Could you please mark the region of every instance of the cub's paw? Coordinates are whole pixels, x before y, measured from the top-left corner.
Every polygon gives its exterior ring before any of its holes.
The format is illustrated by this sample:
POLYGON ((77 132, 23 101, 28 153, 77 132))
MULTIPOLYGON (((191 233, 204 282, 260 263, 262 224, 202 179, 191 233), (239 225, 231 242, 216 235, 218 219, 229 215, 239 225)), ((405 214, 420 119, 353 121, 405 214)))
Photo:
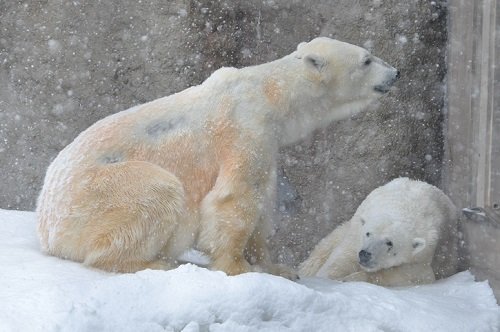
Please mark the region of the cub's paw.
MULTIPOLYGON (((355 272, 340 279, 340 280, 344 282, 367 282, 369 281, 369 277, 367 273, 363 271, 357 271, 359 272, 355 272)), ((330 279, 338 280, 338 278, 332 278, 330 279)))

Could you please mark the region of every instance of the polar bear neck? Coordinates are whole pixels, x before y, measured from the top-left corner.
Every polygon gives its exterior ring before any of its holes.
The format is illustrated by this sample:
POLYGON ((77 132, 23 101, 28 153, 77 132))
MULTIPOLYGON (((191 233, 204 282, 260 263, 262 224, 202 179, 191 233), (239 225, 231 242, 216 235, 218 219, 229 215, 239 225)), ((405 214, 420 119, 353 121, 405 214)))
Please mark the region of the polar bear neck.
POLYGON ((246 106, 236 111, 242 119, 242 123, 258 122, 261 129, 263 124, 267 124, 280 146, 292 144, 305 138, 317 129, 324 128, 334 121, 344 119, 356 114, 367 106, 371 100, 353 100, 341 102, 334 100, 327 92, 324 86, 307 78, 308 74, 302 60, 297 58, 294 53, 269 63, 238 69, 234 68, 222 68, 212 74, 203 85, 209 88, 209 91, 218 90, 225 94, 237 96, 242 106, 247 98, 252 107, 250 111, 246 106))
POLYGON ((324 88, 317 83, 307 79, 308 74, 302 60, 297 58, 294 53, 272 62, 242 69, 241 76, 251 75, 253 82, 257 81, 255 86, 260 86, 267 100, 267 104, 263 111, 271 113, 264 116, 274 119, 273 127, 280 146, 284 146, 295 143, 312 134, 315 130, 323 128, 336 121, 348 118, 358 113, 371 103, 372 99, 351 100, 347 102, 334 101, 326 92, 324 88))
POLYGON ((333 122, 348 118, 358 113, 365 108, 371 102, 368 100, 358 100, 347 103, 343 103, 339 105, 332 105, 326 101, 321 99, 302 97, 291 102, 287 119, 283 122, 281 145, 289 145, 301 140, 312 134, 316 130, 325 128, 333 122))

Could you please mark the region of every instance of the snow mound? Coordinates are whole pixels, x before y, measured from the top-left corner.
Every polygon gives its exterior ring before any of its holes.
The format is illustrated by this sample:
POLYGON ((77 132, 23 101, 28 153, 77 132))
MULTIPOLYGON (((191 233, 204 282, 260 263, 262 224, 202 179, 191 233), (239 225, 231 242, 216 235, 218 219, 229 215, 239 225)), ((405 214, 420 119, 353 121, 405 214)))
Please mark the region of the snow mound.
POLYGON ((233 277, 188 264, 171 271, 146 270, 133 274, 112 274, 86 268, 76 263, 42 255, 35 232, 34 213, 0 210, 0 327, 0 331, 180 331, 188 332, 207 331, 417 331, 499 331, 500 310, 487 282, 476 282, 468 271, 431 285, 389 289, 365 283, 342 283, 316 278, 304 279, 297 283, 278 277, 254 272, 233 277))

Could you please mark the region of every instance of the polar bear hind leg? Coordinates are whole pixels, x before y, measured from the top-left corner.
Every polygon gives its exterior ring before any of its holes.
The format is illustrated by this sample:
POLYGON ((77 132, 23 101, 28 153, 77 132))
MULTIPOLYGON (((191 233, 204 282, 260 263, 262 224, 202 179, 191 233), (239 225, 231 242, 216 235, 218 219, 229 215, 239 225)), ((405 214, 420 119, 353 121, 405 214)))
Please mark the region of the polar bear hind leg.
POLYGON ((173 174, 151 163, 138 161, 132 161, 101 166, 90 169, 86 175, 88 181, 79 198, 80 203, 73 207, 76 213, 88 217, 80 235, 79 244, 62 243, 68 246, 83 246, 84 250, 83 264, 114 272, 134 272, 148 268, 155 269, 169 269, 176 257, 161 257, 162 249, 171 245, 172 236, 176 229, 184 210, 184 194, 182 185, 173 174))

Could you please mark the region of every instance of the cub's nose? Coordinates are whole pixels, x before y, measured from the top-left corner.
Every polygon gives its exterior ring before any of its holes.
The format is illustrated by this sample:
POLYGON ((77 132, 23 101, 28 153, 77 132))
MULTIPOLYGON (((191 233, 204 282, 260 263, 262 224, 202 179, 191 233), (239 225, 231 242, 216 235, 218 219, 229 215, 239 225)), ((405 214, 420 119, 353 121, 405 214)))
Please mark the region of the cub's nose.
POLYGON ((398 79, 400 78, 400 72, 401 71, 397 70, 395 78, 398 79))
POLYGON ((369 262, 371 259, 372 254, 369 252, 365 250, 361 250, 358 255, 359 257, 359 261, 361 264, 365 264, 369 262))

